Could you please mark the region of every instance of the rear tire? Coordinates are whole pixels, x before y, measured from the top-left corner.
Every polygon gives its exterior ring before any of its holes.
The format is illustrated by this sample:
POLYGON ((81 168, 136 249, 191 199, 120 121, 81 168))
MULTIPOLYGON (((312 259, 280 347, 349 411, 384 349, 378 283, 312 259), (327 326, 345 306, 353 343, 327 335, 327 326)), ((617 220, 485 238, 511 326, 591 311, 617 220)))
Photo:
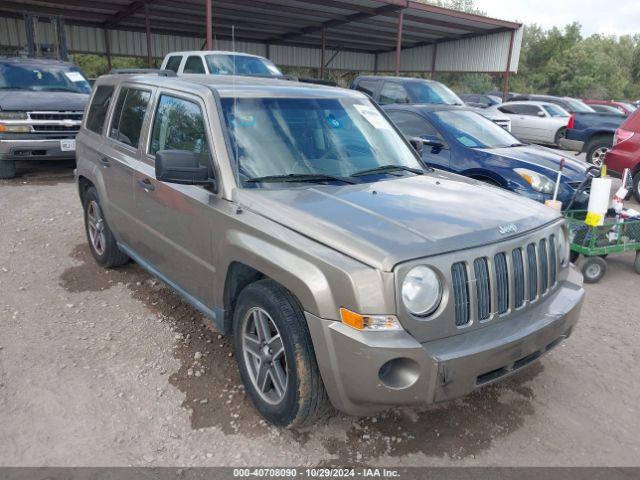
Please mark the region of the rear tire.
POLYGON ((302 308, 290 292, 272 280, 266 279, 250 284, 240 293, 233 316, 235 355, 246 391, 254 406, 263 417, 274 425, 286 427, 297 427, 314 423, 330 411, 330 405, 317 364, 311 338, 302 308))
POLYGON ((600 281, 606 273, 607 267, 606 261, 602 258, 598 256, 592 257, 585 257, 582 262, 581 266, 581 270, 583 274, 585 283, 596 283, 600 281))
POLYGON ((634 198, 637 202, 640 202, 640 171, 633 176, 633 187, 632 194, 634 198))
POLYGON ((636 273, 640 274, 640 251, 637 251, 636 254, 634 264, 634 266, 636 273))
POLYGON ((606 154, 612 149, 613 139, 611 136, 597 136, 589 142, 586 151, 586 159, 588 163, 596 166, 601 167, 604 162, 606 154))
POLYGON ((93 256, 97 263, 106 268, 112 268, 124 265, 130 261, 130 258, 119 249, 116 240, 105 219, 103 213, 99 198, 95 187, 91 186, 86 191, 83 198, 83 202, 85 223, 85 228, 90 249, 93 256))
POLYGON ((16 172, 15 161, 5 160, 0 160, 0 179, 11 179, 16 176, 16 172))

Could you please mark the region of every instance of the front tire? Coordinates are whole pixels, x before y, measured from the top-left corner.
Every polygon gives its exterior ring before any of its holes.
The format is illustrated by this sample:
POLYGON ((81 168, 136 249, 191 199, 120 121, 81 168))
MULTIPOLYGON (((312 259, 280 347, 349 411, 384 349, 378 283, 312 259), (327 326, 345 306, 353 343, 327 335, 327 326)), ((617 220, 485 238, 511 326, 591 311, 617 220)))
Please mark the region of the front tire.
POLYGON ((560 143, 561 139, 565 138, 566 134, 566 127, 562 127, 557 131, 555 136, 554 141, 555 146, 560 147, 560 143))
POLYGON ((97 263, 106 268, 114 268, 125 264, 129 262, 130 258, 120 250, 114 236, 109 227, 104 216, 98 195, 95 187, 90 187, 86 192, 83 199, 85 227, 90 250, 97 263))
POLYGON ((246 391, 254 406, 263 417, 274 425, 286 427, 297 427, 313 423, 324 416, 329 410, 330 404, 318 368, 310 335, 302 309, 292 294, 272 280, 264 279, 249 285, 240 293, 233 318, 234 342, 237 362, 246 391))
POLYGON ((4 160, 0 160, 0 179, 11 179, 16 176, 16 172, 15 161, 4 160))

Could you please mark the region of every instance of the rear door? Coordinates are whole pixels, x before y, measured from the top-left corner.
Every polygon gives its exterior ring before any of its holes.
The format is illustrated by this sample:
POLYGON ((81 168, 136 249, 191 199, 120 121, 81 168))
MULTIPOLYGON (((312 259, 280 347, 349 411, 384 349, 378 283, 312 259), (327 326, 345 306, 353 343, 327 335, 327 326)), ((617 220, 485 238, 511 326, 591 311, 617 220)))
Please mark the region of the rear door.
POLYGON ((106 220, 118 239, 122 237, 121 233, 126 225, 126 206, 132 198, 131 185, 132 173, 122 166, 116 156, 110 154, 110 149, 105 146, 105 136, 109 128, 109 116, 117 95, 116 87, 112 85, 100 85, 95 90, 86 117, 85 129, 82 134, 87 136, 87 140, 79 141, 77 154, 94 165, 99 195, 106 220))
POLYGON ((197 96, 169 91, 160 91, 155 102, 153 117, 149 124, 146 151, 138 162, 134 175, 135 221, 138 226, 138 237, 131 247, 138 256, 181 291, 210 307, 214 304, 213 291, 215 293, 214 238, 224 233, 215 229, 216 221, 220 215, 219 211, 228 205, 211 187, 175 184, 157 180, 155 176, 155 154, 162 150, 186 150, 195 152, 201 163, 214 172, 214 158, 205 103, 197 96))
POLYGON ((151 89, 143 89, 123 84, 116 93, 116 102, 110 117, 105 140, 100 149, 104 169, 110 173, 110 180, 106 183, 113 217, 114 226, 118 234, 118 240, 128 244, 132 242, 135 237, 131 224, 135 207, 133 188, 133 174, 134 166, 139 156, 140 137, 152 93, 151 89))

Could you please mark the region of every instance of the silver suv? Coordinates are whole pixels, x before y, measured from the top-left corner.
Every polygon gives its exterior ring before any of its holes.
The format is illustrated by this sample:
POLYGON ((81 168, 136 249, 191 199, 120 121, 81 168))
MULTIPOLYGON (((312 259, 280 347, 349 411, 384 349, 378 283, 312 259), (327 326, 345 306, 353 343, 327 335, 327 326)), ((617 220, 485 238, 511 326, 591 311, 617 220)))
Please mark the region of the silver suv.
POLYGON ((173 288, 208 317, 219 331, 233 336, 237 361, 246 390, 258 411, 273 424, 288 426, 308 424, 329 411, 330 404, 349 414, 367 414, 389 406, 435 402, 459 397, 525 367, 568 337, 577 321, 584 294, 581 275, 570 265, 566 231, 562 218, 553 210, 503 190, 424 166, 411 143, 404 139, 377 106, 357 91, 277 80, 207 76, 110 75, 98 79, 77 142, 77 181, 85 215, 87 236, 95 261, 110 269, 133 259, 173 288))

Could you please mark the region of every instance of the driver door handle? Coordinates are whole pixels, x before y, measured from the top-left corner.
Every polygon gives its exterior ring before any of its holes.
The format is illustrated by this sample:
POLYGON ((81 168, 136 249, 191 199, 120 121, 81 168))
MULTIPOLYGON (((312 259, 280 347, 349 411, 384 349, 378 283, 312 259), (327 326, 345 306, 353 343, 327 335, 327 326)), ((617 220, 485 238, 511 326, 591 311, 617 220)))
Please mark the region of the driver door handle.
POLYGON ((145 178, 137 181, 138 185, 146 191, 151 191, 155 190, 155 187, 151 182, 149 178, 145 178))
POLYGON ((111 163, 109 159, 107 157, 103 157, 100 159, 100 163, 105 167, 110 167, 111 163))

